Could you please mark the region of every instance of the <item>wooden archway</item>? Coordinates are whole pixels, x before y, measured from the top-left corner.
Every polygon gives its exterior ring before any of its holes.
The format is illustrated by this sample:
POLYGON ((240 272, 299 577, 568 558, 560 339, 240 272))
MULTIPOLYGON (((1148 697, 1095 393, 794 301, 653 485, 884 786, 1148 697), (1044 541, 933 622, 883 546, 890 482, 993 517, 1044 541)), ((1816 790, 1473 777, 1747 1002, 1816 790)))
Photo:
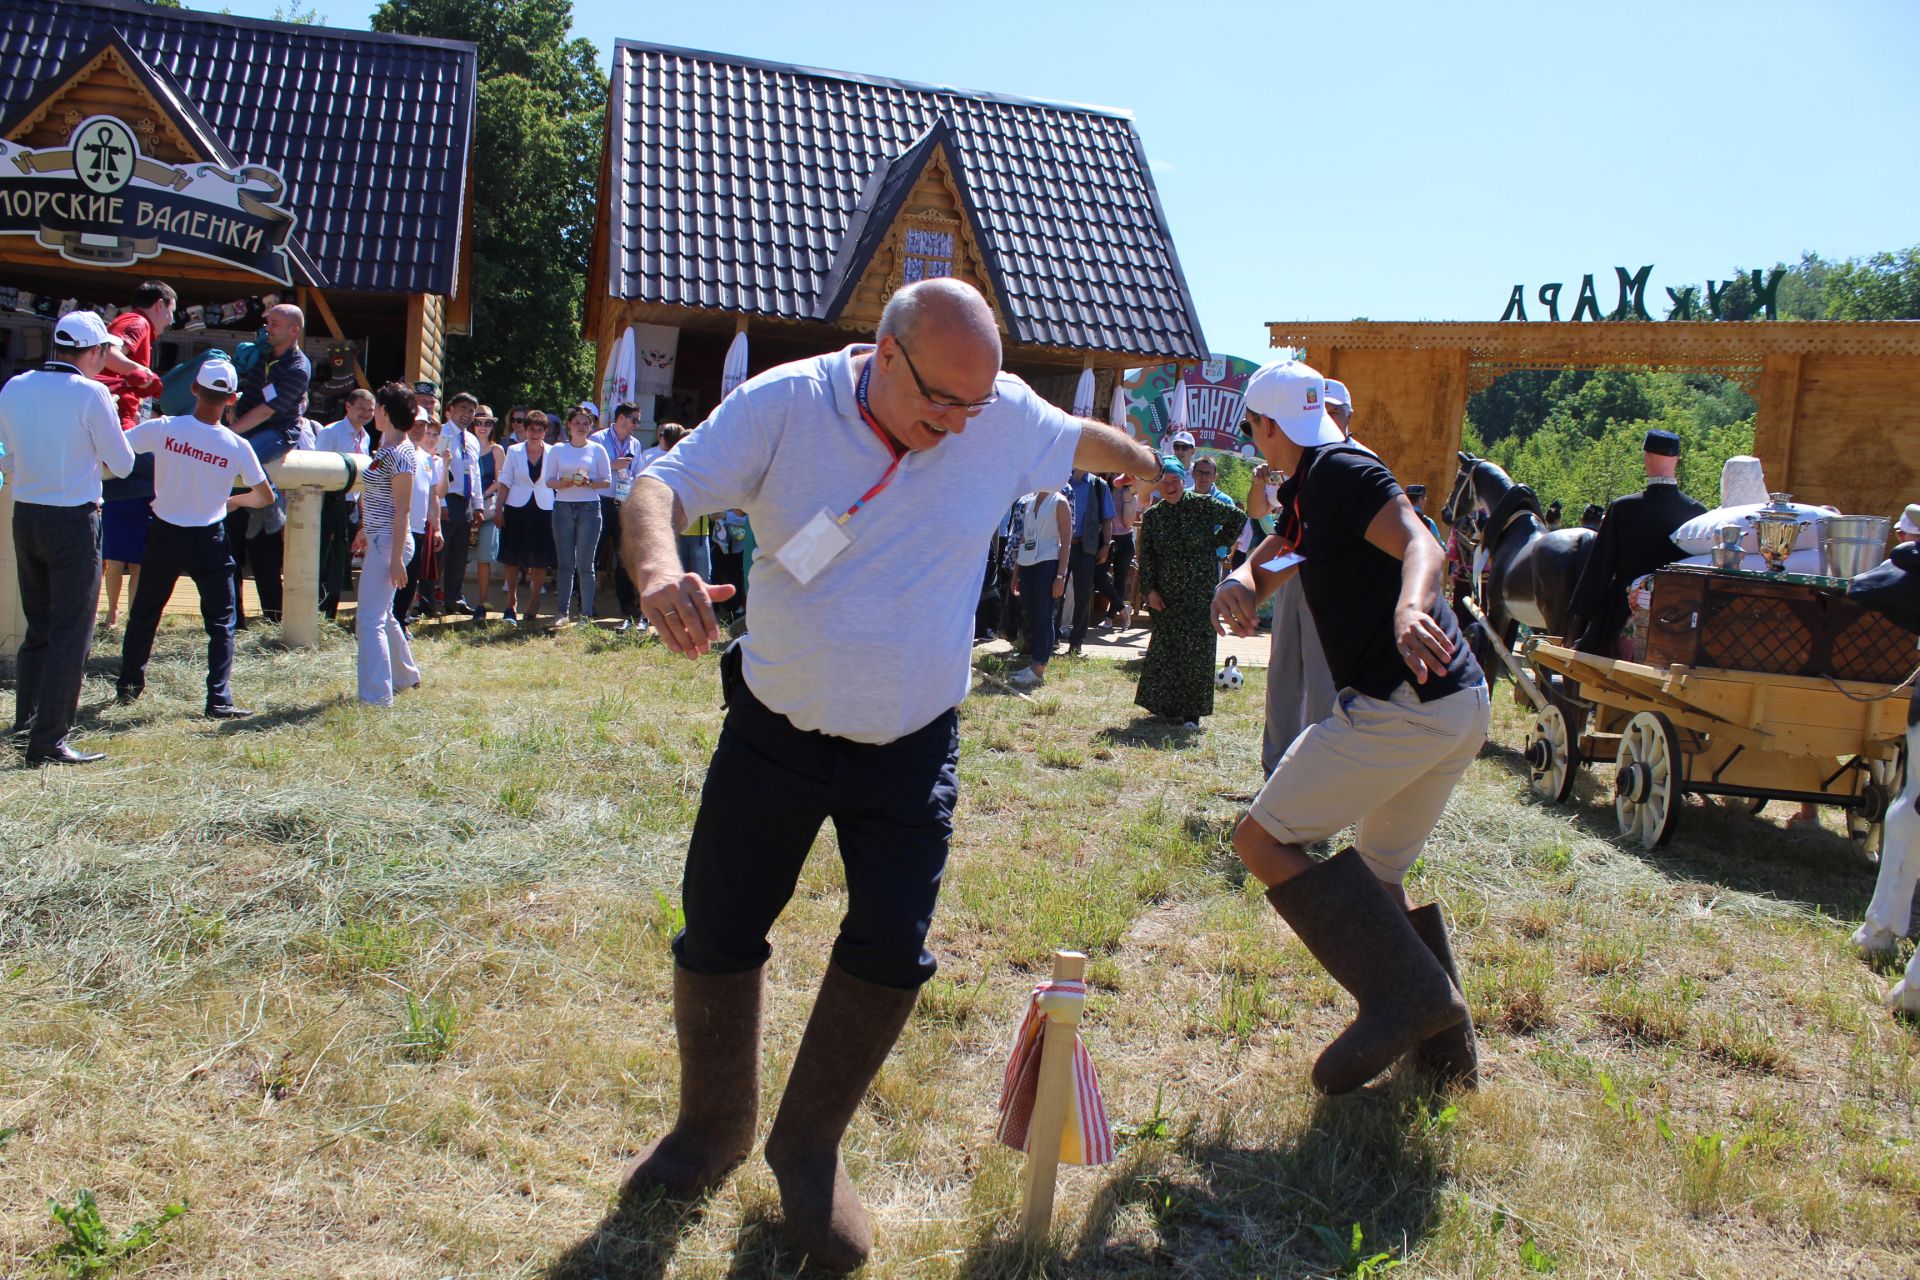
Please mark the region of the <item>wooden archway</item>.
POLYGON ((1623 367, 1709 371, 1744 381, 1758 405, 1755 448, 1772 488, 1855 513, 1891 514, 1920 497, 1920 322, 1418 322, 1270 323, 1272 347, 1304 349, 1306 363, 1347 384, 1355 400, 1354 434, 1385 457, 1404 483, 1420 482, 1443 494, 1454 475, 1467 397, 1510 369, 1623 367))

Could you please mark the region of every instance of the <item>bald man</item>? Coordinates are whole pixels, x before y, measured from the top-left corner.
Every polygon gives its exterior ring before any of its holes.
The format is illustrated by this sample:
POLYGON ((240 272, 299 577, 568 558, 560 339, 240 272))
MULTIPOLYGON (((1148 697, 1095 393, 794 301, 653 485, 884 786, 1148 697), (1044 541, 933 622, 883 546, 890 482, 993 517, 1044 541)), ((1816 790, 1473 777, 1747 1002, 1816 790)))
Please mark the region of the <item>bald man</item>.
POLYGON ((267 354, 242 374, 242 388, 235 410, 234 432, 249 441, 262 464, 267 464, 292 449, 298 433, 297 421, 308 394, 312 367, 301 346, 306 321, 300 308, 286 303, 269 308, 265 315, 267 354))
POLYGON ((751 1149, 756 1127, 761 994, 769 928, 786 907, 821 824, 833 820, 849 887, 846 913, 765 1150, 779 1184, 787 1232, 816 1265, 843 1271, 861 1265, 871 1250, 870 1224, 838 1154, 843 1131, 937 966, 925 946, 946 861, 957 794, 957 705, 968 693, 973 614, 986 549, 1006 508, 1022 493, 1059 490, 1074 469, 1158 478, 1163 466, 1150 450, 1104 424, 1072 418, 1002 369, 999 333, 984 299, 968 285, 946 278, 905 287, 888 302, 874 342, 780 367, 735 390, 703 425, 641 473, 621 515, 623 554, 647 619, 673 651, 694 658, 720 639, 712 605, 734 593, 682 570, 673 535, 693 517, 741 508, 758 538, 748 632, 720 661, 728 713, 706 779, 683 874, 684 929, 673 941, 681 1087, 678 1123, 629 1169, 629 1189, 692 1195, 718 1184, 751 1149))

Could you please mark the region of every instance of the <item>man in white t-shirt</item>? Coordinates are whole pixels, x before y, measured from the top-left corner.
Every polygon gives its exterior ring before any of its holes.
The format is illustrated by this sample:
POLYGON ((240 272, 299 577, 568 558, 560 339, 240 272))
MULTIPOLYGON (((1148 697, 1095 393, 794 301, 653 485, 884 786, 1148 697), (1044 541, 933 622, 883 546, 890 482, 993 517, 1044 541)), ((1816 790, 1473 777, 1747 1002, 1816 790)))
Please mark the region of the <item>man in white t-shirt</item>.
POLYGON ((238 398, 239 374, 225 358, 204 362, 194 378, 194 413, 140 422, 126 434, 133 452, 154 455, 153 520, 149 529, 141 577, 130 608, 118 681, 118 699, 124 704, 137 700, 144 690, 146 669, 163 609, 182 574, 192 579, 199 593, 203 621, 208 637, 207 716, 222 719, 242 718, 252 713, 233 704, 230 687, 235 619, 233 563, 227 542, 226 517, 237 508, 267 508, 275 497, 251 444, 221 424, 222 412, 238 398), (236 494, 236 481, 246 489, 236 494))
POLYGON ((999 334, 987 302, 967 284, 944 277, 907 286, 889 300, 874 343, 767 370, 729 395, 707 421, 641 474, 622 513, 623 553, 649 621, 672 651, 694 658, 720 639, 712 604, 735 593, 682 568, 675 534, 698 516, 743 509, 757 534, 750 632, 721 661, 729 711, 704 784, 683 878, 684 929, 675 939, 675 1015, 682 1065, 679 1122, 629 1169, 629 1189, 693 1193, 718 1184, 755 1139, 761 992, 769 928, 786 907, 820 826, 831 817, 849 882, 848 908, 765 1150, 779 1185, 787 1233, 818 1266, 847 1271, 871 1251, 868 1218, 838 1156, 842 1133, 936 967, 925 945, 946 860, 957 793, 957 705, 969 692, 973 617, 983 553, 1016 495, 1061 488, 1073 468, 1159 477, 1160 459, 1110 426, 1069 417, 1002 369, 999 334))

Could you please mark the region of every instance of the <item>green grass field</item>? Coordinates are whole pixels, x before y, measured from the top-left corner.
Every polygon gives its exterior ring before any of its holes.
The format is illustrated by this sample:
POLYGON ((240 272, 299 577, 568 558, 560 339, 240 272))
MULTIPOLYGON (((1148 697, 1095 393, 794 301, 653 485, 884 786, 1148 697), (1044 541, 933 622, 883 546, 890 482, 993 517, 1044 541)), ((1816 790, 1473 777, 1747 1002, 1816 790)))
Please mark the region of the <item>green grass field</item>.
MULTIPOLYGON (((1321 1101, 1305 1072, 1352 1008, 1242 876, 1227 836, 1257 775, 1260 673, 1197 735, 1136 722, 1126 668, 1063 659, 1033 702, 982 687, 963 711, 962 803, 951 873, 931 943, 943 966, 853 1127, 847 1159, 876 1219, 875 1276, 1254 1277, 1361 1275, 1904 1276, 1920 1270, 1917 1034, 1877 1006, 1887 981, 1847 952, 1873 873, 1844 839, 1690 806, 1673 847, 1654 856, 1613 844, 1611 809, 1550 810, 1529 799, 1515 752, 1521 721, 1504 689, 1496 699, 1496 739, 1469 774, 1412 880, 1451 906, 1487 1080, 1477 1095, 1431 1099, 1395 1076, 1363 1095, 1321 1101), (1000 1069, 1027 990, 1057 945, 1093 954, 1086 1034, 1124 1141, 1117 1164, 1062 1172, 1055 1248, 1038 1256, 1011 1249, 1021 1162, 991 1140, 1000 1069)), ((667 1000, 681 852, 720 720, 714 669, 613 634, 452 630, 419 643, 426 687, 383 713, 353 703, 351 641, 332 632, 319 652, 277 653, 257 631, 242 637, 235 696, 265 713, 245 724, 204 722, 200 637, 169 627, 143 703, 111 706, 112 640, 96 659, 83 740, 113 754, 91 770, 0 771, 0 1277, 751 1277, 785 1275, 772 1176, 757 1156, 705 1204, 616 1212, 615 1180, 626 1157, 671 1119, 676 1073, 667 1000)), ((824 847, 774 936, 763 1113, 771 1114, 842 907, 841 873, 824 847)))

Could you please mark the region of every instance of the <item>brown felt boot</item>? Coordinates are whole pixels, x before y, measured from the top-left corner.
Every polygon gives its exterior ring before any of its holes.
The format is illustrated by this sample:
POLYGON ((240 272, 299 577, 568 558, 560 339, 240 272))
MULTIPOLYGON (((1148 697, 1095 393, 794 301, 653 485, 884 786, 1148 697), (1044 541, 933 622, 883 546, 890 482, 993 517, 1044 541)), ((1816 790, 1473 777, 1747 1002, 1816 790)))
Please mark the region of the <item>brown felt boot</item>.
POLYGON ((1360 1010, 1352 1024, 1322 1052, 1312 1071, 1313 1084, 1324 1093, 1341 1094, 1367 1083, 1418 1043, 1466 1018, 1465 1003, 1400 906, 1352 847, 1267 891, 1268 900, 1335 980, 1355 998, 1360 1010))
POLYGON ((727 975, 696 974, 675 964, 674 1011, 681 1069, 679 1114, 673 1130, 641 1152, 624 1175, 625 1194, 638 1196, 660 1189, 676 1197, 696 1196, 719 1184, 751 1151, 757 1128, 763 968, 727 975))
POLYGON ((787 1235, 815 1266, 835 1273, 853 1270, 865 1262, 872 1249, 871 1227, 839 1154, 840 1141, 867 1088, 895 1044, 919 992, 882 986, 856 978, 835 964, 830 964, 791 1070, 784 1095, 766 1145, 766 1157, 779 1185, 787 1235))
MULTIPOLYGON (((1420 1042, 1411 1053, 1412 1064, 1439 1083, 1470 1089, 1478 1088, 1478 1064, 1475 1031, 1469 1016, 1420 1042)), ((1456 990, 1464 998, 1464 989, 1451 949, 1444 916, 1438 903, 1432 903, 1409 912, 1407 919, 1421 939, 1439 962, 1456 990)))

